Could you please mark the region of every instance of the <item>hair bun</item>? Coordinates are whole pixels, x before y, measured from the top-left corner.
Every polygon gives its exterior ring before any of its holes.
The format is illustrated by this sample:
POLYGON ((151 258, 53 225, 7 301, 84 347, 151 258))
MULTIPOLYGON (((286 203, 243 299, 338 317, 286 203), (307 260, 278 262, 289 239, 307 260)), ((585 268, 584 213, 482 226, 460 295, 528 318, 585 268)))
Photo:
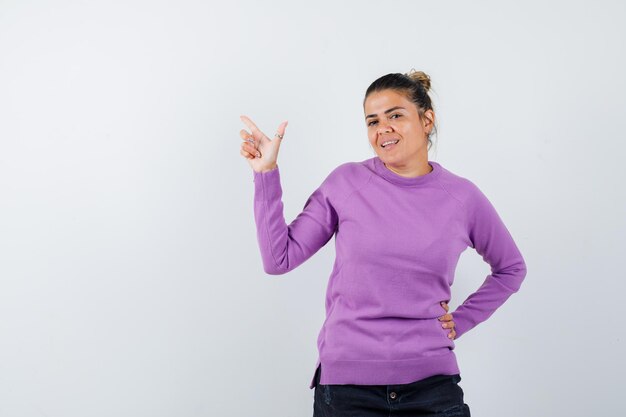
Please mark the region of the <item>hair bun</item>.
POLYGON ((405 75, 411 79, 416 82, 419 82, 424 88, 427 93, 430 90, 431 84, 430 78, 427 74, 422 71, 418 71, 413 68, 409 72, 405 74, 405 75))

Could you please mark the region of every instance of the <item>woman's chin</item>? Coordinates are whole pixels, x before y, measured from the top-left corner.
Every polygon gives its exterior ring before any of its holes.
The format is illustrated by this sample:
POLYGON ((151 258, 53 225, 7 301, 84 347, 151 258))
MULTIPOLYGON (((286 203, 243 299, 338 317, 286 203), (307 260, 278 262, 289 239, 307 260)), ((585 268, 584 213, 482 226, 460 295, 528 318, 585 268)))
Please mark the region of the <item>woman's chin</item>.
POLYGON ((398 162, 398 156, 396 155, 384 154, 386 153, 382 152, 379 155, 379 157, 382 161, 386 163, 389 162, 394 162, 394 163, 398 162))

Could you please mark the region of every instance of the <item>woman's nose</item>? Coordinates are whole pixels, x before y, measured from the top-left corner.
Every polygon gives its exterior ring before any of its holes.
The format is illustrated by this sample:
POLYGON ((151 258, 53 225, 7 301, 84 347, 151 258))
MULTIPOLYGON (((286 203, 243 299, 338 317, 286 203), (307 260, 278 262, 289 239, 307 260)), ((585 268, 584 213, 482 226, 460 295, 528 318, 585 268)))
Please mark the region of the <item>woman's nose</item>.
POLYGON ((387 133, 391 132, 391 128, 388 124, 380 123, 378 127, 378 132, 379 134, 383 133, 387 133))

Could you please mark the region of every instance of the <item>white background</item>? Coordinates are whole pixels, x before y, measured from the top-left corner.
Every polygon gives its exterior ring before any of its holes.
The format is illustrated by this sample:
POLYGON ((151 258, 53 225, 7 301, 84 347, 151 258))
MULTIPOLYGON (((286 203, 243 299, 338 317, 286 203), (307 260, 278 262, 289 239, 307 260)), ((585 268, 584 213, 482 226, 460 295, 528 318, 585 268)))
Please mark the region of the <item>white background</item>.
MULTIPOLYGON (((459 339, 456 345, 466 402, 476 417, 581 416, 623 413, 625 250, 625 139, 626 7, 622 1, 444 1, 262 2, 246 1, 18 1, 0 1, 0 417, 171 416, 311 416, 314 391, 308 388, 317 357, 316 337, 324 319, 324 295, 334 256, 334 241, 289 275, 271 276, 263 272, 254 223, 252 170, 240 154, 240 114, 249 115, 269 137, 283 120, 290 120, 279 156, 287 222, 294 219, 311 193, 337 164, 374 157, 367 140, 361 102, 368 84, 384 74, 419 69, 431 75, 439 132, 428 158, 476 183, 496 207, 525 257, 529 273, 521 288, 490 318, 459 339)), ((450 311, 480 286, 490 269, 475 251, 467 250, 458 265, 450 311)))

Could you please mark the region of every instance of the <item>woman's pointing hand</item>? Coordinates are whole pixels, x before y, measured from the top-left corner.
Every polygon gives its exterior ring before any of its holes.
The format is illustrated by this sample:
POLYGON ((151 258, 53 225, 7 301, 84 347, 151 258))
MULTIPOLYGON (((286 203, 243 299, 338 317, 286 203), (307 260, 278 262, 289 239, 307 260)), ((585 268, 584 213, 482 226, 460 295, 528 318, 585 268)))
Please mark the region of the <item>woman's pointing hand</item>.
POLYGON ((241 114, 240 118, 246 124, 250 131, 250 133, 244 129, 240 130, 240 135, 244 142, 242 143, 240 152, 247 160, 252 169, 257 172, 265 172, 273 169, 277 167, 277 159, 278 153, 286 127, 289 122, 286 121, 280 124, 273 139, 269 139, 247 116, 241 114))

